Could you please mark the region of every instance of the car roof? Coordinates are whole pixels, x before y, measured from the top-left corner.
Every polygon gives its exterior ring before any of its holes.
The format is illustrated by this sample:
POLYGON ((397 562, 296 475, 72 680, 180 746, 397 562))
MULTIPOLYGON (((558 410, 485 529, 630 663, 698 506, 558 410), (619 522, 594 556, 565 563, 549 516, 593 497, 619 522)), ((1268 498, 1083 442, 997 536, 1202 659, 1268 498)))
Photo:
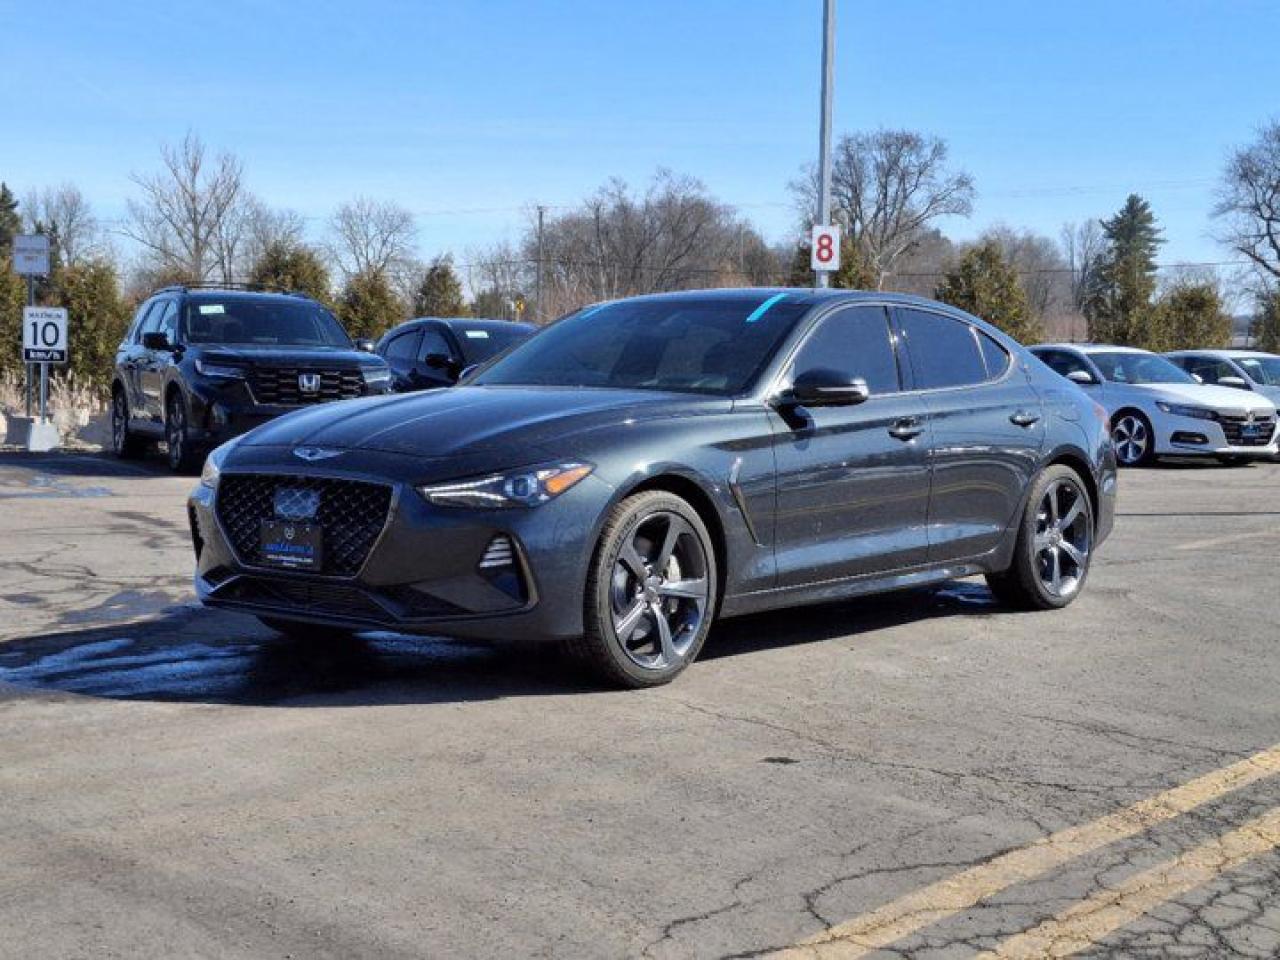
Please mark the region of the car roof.
POLYGON ((441 323, 451 328, 458 327, 463 327, 474 330, 510 330, 514 329, 532 332, 537 329, 533 323, 487 318, 455 317, 416 317, 401 324, 395 329, 402 330, 430 323, 441 323))
POLYGON ((1171 355, 1199 355, 1226 358, 1273 358, 1277 355, 1262 351, 1233 348, 1208 348, 1204 349, 1196 349, 1171 351, 1171 355))
POLYGON ((197 289, 168 288, 168 290, 160 290, 155 293, 170 292, 177 292, 193 300, 211 298, 220 300, 247 299, 261 300, 263 299, 296 302, 300 301, 317 302, 312 297, 300 292, 258 291, 201 287, 197 289))
POLYGON ((1092 343, 1042 343, 1030 347, 1031 350, 1052 349, 1059 349, 1074 350, 1086 354, 1107 352, 1141 354, 1151 354, 1151 351, 1133 347, 1092 343))
POLYGON ((676 291, 641 295, 625 299, 637 301, 658 301, 670 299, 696 299, 751 302, 775 296, 786 296, 790 302, 808 306, 835 301, 861 301, 888 302, 925 307, 936 309, 940 307, 956 313, 965 313, 959 308, 923 297, 903 293, 835 288, 769 287, 742 287, 738 288, 714 288, 676 291))

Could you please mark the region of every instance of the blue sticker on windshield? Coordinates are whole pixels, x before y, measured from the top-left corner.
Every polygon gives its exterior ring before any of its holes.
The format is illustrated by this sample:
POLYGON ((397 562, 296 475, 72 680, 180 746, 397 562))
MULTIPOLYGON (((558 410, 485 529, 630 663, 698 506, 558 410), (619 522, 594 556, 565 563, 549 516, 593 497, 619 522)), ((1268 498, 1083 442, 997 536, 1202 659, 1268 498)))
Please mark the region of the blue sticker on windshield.
POLYGON ((755 322, 761 318, 770 308, 787 296, 785 292, 770 297, 764 301, 746 318, 745 323, 750 324, 755 322))

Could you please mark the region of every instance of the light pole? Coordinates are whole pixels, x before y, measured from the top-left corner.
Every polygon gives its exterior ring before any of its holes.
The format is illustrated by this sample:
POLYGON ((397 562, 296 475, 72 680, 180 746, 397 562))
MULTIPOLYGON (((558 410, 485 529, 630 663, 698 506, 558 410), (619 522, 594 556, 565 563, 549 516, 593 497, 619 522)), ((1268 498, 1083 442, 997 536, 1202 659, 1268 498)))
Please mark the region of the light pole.
MULTIPOLYGON (((831 224, 831 184, 832 180, 831 139, 833 88, 834 84, 835 0, 824 0, 822 59, 819 165, 820 180, 818 222, 824 226, 831 224)), ((817 271, 815 282, 816 287, 827 287, 829 282, 828 271, 817 271)))

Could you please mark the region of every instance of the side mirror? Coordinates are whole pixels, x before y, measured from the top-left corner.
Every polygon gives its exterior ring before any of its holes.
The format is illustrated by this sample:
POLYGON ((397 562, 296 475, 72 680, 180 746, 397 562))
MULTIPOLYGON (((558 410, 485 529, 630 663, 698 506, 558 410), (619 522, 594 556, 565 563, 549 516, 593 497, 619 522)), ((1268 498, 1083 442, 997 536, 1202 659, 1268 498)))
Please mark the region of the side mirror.
POLYGON ((432 353, 424 356, 422 361, 424 365, 432 369, 445 370, 451 370, 454 366, 454 362, 448 354, 432 353))
POLYGON ((1067 374, 1067 379, 1079 385, 1093 385, 1097 383, 1096 379, 1092 374, 1085 370, 1074 370, 1067 374))
POLYGON ((376 345, 373 340, 366 338, 360 338, 355 341, 355 346, 357 350, 368 353, 376 353, 376 345))
POLYGON ((1244 390, 1250 390, 1251 388, 1244 378, 1232 375, 1220 377, 1216 383, 1221 386, 1244 390))
POLYGON ((145 349, 154 350, 170 350, 171 346, 166 334, 162 332, 148 332, 143 335, 142 344, 145 349))
POLYGON ((806 371, 796 377, 783 399, 795 404, 808 407, 829 406, 845 406, 859 404, 867 400, 871 394, 866 381, 861 378, 851 378, 846 374, 831 369, 819 368, 806 371))
POLYGON ((1204 384, 1204 380, 1203 376, 1197 373, 1191 373, 1190 375, 1196 383, 1200 384, 1204 384))

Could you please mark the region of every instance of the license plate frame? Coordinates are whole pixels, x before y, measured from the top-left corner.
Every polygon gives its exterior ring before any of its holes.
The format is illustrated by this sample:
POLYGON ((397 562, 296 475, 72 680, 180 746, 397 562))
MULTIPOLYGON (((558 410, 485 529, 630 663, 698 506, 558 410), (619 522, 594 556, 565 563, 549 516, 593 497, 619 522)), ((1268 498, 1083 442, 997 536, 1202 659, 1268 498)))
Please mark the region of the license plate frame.
POLYGON ((323 562, 323 530, 318 524, 285 520, 262 520, 260 528, 260 556, 265 565, 286 569, 310 571, 320 570, 323 562))

